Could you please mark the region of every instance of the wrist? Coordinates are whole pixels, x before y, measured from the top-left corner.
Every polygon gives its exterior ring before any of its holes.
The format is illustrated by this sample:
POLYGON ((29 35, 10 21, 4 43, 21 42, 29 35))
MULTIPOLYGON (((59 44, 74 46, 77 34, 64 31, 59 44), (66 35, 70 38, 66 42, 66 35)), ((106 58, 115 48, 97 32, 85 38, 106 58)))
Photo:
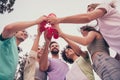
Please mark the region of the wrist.
POLYGON ((42 19, 37 19, 36 21, 35 19, 35 24, 40 24, 42 21, 42 19))
POLYGON ((44 45, 49 45, 50 43, 51 42, 48 41, 44 42, 44 45))
POLYGON ((61 23, 61 18, 58 18, 57 21, 57 23, 61 23))
POLYGON ((58 18, 58 23, 63 23, 64 19, 65 18, 58 18))

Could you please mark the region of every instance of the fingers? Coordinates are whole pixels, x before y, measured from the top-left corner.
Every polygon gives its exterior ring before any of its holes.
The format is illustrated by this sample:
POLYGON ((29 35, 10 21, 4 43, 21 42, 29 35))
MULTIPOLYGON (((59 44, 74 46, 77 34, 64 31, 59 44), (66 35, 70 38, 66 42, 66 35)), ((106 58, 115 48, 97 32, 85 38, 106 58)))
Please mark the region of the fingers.
POLYGON ((51 14, 47 17, 47 21, 51 24, 56 24, 57 23, 57 19, 56 15, 52 14, 51 14))

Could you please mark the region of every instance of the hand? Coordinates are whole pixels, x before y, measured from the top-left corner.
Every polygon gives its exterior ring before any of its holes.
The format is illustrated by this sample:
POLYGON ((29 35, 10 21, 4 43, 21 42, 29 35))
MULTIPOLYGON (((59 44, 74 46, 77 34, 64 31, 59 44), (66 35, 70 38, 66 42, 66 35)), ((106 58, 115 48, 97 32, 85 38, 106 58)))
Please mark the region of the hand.
POLYGON ((55 16, 48 16, 47 21, 51 24, 55 24, 59 23, 57 17, 55 16))
POLYGON ((60 37, 62 33, 62 32, 59 26, 59 24, 55 24, 53 25, 54 29, 56 29, 60 37))
POLYGON ((38 24, 42 22, 43 21, 47 21, 47 17, 48 16, 44 15, 42 16, 36 20, 36 24, 38 24))

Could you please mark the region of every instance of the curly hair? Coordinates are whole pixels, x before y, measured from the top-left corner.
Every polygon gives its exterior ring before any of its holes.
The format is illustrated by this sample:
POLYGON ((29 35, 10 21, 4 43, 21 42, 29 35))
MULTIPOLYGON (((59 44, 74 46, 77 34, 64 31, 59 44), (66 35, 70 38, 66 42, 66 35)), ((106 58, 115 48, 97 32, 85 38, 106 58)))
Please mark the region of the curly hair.
POLYGON ((67 53, 64 51, 67 51, 65 50, 69 48, 72 49, 68 44, 61 53, 63 60, 71 64, 74 62, 73 59, 68 58, 65 53, 67 53))

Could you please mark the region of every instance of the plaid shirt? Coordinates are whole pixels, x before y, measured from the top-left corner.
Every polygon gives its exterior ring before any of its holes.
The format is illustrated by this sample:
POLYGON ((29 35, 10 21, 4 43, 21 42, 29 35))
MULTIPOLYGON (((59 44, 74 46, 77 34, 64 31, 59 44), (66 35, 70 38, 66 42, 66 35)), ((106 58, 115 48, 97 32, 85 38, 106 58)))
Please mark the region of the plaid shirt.
POLYGON ((23 53, 22 49, 18 47, 19 57, 18 63, 15 76, 14 80, 23 80, 24 68, 26 61, 27 55, 23 53))

